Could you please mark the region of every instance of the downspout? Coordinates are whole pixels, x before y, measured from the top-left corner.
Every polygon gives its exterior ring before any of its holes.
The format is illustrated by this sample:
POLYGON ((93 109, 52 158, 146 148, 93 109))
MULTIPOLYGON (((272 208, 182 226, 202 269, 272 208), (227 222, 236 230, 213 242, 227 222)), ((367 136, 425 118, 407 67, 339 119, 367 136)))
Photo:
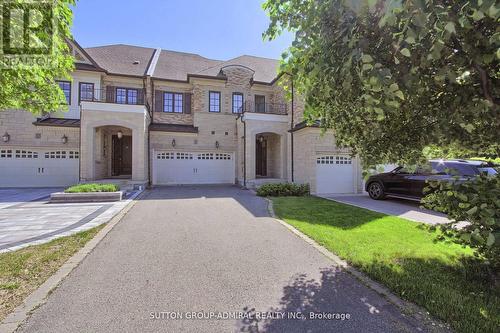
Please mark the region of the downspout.
MULTIPOLYGON (((150 143, 150 133, 149 124, 147 127, 147 159, 148 179, 148 187, 151 186, 151 164, 150 143)), ((146 101, 146 106, 148 113, 150 117, 150 121, 151 123, 153 119, 152 114, 151 107, 148 101, 146 101)), ((147 79, 146 77, 143 81, 144 86, 145 100, 147 100, 147 79)), ((154 98, 153 92, 151 92, 151 96, 154 98)))
POLYGON ((243 164, 244 162, 243 169, 243 173, 244 187, 246 188, 246 167, 246 135, 247 137, 246 130, 246 122, 245 122, 242 117, 241 120, 243 122, 244 130, 244 134, 243 132, 244 137, 243 158, 243 164))
POLYGON ((246 123, 243 119, 243 116, 244 110, 243 113, 239 115, 238 116, 236 120, 238 121, 239 119, 243 124, 243 187, 246 188, 246 123))
POLYGON ((79 178, 78 182, 81 183, 82 179, 81 174, 82 153, 82 114, 81 105, 80 103, 79 108, 80 123, 79 136, 80 140, 79 145, 79 173, 78 178, 79 178))
MULTIPOLYGON (((153 123, 153 110, 155 102, 154 89, 154 82, 153 78, 156 66, 160 56, 161 52, 161 48, 157 48, 153 54, 153 55, 146 71, 144 81, 143 80, 145 94, 147 97, 147 80, 149 77, 151 88, 151 104, 148 102, 146 102, 146 107, 148 111, 150 118, 150 124, 153 123)), ((148 186, 152 186, 151 173, 151 150, 150 144, 151 140, 150 133, 150 127, 148 124, 147 131, 147 155, 148 163, 147 161, 148 175, 148 186)))
POLYGON ((292 94, 291 105, 291 152, 291 178, 292 184, 294 181, 294 130, 293 132, 294 124, 294 83, 293 76, 291 76, 291 90, 292 94))

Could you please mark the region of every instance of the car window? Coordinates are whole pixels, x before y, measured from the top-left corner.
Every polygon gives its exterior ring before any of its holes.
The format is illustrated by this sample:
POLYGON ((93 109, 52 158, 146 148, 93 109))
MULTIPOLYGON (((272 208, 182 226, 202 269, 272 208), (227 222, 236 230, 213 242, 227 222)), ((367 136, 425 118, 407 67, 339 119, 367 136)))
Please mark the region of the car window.
POLYGON ((407 169, 404 167, 402 167, 396 170, 395 171, 396 174, 410 174, 411 172, 407 169))
POLYGON ((489 175, 497 175, 498 173, 496 169, 492 167, 479 167, 477 168, 479 172, 479 173, 489 175))
POLYGON ((431 173, 435 175, 446 175, 446 168, 443 162, 431 162, 431 169, 432 167, 431 173))
POLYGON ((434 173, 433 166, 430 164, 426 165, 425 165, 417 167, 416 172, 414 172, 418 175, 430 175, 434 173))
POLYGON ((475 176, 479 174, 479 170, 473 166, 465 164, 449 162, 445 162, 445 168, 447 173, 451 175, 466 176, 475 176))

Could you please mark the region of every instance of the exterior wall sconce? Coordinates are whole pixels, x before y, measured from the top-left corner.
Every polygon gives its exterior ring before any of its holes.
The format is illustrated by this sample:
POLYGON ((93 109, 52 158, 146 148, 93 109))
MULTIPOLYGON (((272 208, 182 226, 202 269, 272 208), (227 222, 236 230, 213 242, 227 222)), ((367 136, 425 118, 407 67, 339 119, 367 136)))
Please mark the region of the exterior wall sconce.
POLYGON ((175 147, 176 145, 176 141, 174 138, 171 143, 172 147, 175 147))
POLYGON ((219 141, 216 141, 215 144, 216 149, 219 149, 220 146, 219 141))
POLYGON ((7 142, 10 141, 10 135, 7 133, 9 132, 5 132, 5 133, 2 137, 3 142, 7 142))
POLYGON ((258 141, 259 139, 260 144, 261 143, 264 141, 264 137, 263 136, 259 136, 258 141))
POLYGON ((118 131, 117 133, 117 137, 118 139, 122 139, 123 137, 123 132, 122 131, 118 131))
POLYGON ((66 144, 68 141, 68 137, 65 135, 64 134, 61 138, 61 142, 64 144, 66 144))

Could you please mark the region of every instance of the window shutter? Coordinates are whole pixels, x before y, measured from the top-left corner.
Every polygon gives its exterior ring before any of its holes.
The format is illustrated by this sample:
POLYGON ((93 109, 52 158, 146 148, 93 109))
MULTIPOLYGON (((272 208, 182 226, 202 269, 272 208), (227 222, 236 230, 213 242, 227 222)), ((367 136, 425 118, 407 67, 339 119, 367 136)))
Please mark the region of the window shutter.
POLYGON ((115 103, 115 93, 116 87, 112 86, 107 86, 106 89, 106 102, 111 103, 115 103))
POLYGON ((191 93, 184 93, 184 113, 187 114, 191 114, 191 107, 192 109, 191 100, 191 93))
POLYGON ((163 91, 157 90, 155 92, 155 107, 154 112, 163 112, 164 103, 163 98, 164 100, 164 95, 163 91))
POLYGON ((142 105, 146 104, 144 102, 144 89, 138 89, 137 100, 137 104, 142 105))

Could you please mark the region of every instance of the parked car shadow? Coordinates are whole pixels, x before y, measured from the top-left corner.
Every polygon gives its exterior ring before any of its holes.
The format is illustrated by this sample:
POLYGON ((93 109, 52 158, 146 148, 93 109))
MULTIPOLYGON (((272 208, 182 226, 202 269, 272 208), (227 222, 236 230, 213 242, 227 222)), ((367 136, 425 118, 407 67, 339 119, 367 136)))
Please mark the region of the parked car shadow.
POLYGON ((283 295, 280 302, 280 306, 266 310, 272 313, 284 313, 285 318, 263 319, 256 318, 256 309, 248 307, 243 308, 244 312, 248 314, 249 319, 244 319, 237 324, 240 332, 260 333, 265 332, 359 332, 367 331, 378 332, 387 332, 396 331, 394 324, 402 325, 416 332, 418 323, 410 317, 402 316, 395 306, 391 305, 384 299, 366 287, 362 285, 353 277, 349 274, 336 267, 321 269, 321 277, 319 281, 302 274, 297 275, 290 284, 283 288, 283 295), (311 317, 311 313, 318 314, 325 313, 338 314, 339 319, 330 320, 311 317))

